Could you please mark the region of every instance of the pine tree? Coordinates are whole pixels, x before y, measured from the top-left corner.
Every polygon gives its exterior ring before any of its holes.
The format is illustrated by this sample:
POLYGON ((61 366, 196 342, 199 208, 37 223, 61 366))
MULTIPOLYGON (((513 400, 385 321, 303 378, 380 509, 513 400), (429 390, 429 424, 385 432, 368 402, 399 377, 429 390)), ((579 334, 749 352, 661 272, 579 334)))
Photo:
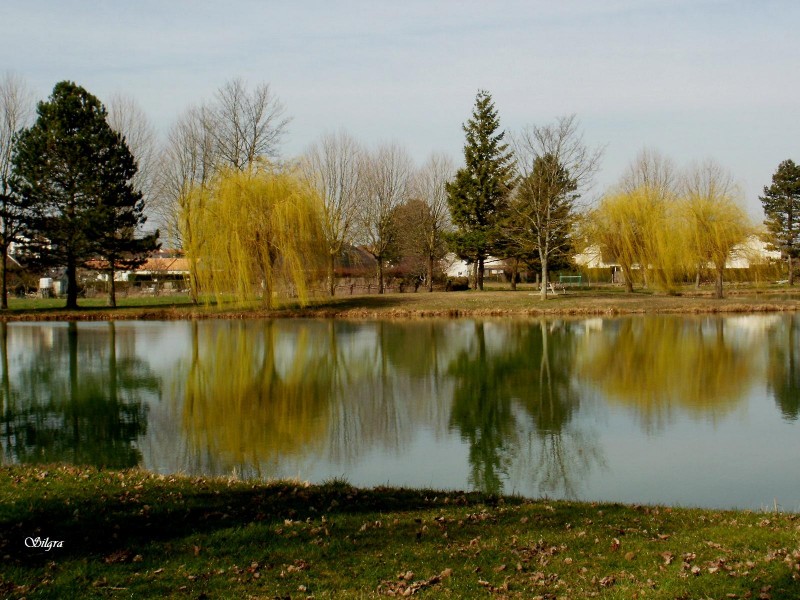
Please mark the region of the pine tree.
POLYGON ((65 81, 57 84, 48 100, 37 105, 37 122, 20 133, 14 151, 12 189, 24 210, 26 250, 32 260, 43 267, 65 267, 67 280, 67 308, 77 308, 77 269, 91 259, 104 258, 114 267, 114 261, 127 260, 130 265, 142 260, 142 254, 155 246, 155 235, 136 241, 135 232, 144 221, 141 193, 133 188, 132 180, 137 170, 136 163, 121 135, 111 129, 106 120, 106 110, 97 98, 75 83, 65 81))
POLYGON ((788 281, 790 287, 794 282, 794 276, 793 259, 800 255, 800 167, 791 160, 781 162, 772 178, 772 184, 768 187, 764 186, 764 195, 760 197, 766 217, 766 225, 774 237, 776 245, 787 259, 789 272, 788 281))
POLYGON ((453 222, 458 229, 451 237, 451 244, 456 253, 475 264, 474 288, 483 290, 484 261, 498 233, 499 223, 507 208, 507 199, 514 184, 513 157, 503 139, 506 133, 499 130, 500 125, 497 111, 489 93, 482 90, 477 94, 472 116, 463 127, 466 137, 464 149, 465 166, 457 171, 455 179, 447 185, 448 200, 453 222))

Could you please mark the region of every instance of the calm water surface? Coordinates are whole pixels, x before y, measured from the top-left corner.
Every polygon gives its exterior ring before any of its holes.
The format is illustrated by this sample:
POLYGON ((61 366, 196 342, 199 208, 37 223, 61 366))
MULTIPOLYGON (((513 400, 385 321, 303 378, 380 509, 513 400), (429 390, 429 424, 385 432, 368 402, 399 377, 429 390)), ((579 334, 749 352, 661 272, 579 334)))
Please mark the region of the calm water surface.
POLYGON ((315 482, 342 476, 355 485, 393 485, 480 490, 549 497, 697 506, 755 508, 778 506, 800 512, 800 316, 759 315, 730 317, 643 317, 578 320, 470 320, 355 323, 323 320, 0 324, 2 462, 11 463, 63 462, 110 467, 142 466, 153 471, 266 478, 293 477, 315 482))

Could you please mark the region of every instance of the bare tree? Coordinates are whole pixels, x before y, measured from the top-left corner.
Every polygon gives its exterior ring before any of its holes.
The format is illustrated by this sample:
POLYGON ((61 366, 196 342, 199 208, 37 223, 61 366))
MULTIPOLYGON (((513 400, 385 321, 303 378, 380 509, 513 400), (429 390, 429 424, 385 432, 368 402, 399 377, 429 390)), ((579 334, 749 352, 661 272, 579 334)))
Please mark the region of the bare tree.
POLYGON ((573 225, 578 199, 589 189, 602 157, 602 148, 592 149, 585 144, 576 116, 559 117, 555 123, 544 126, 529 126, 513 138, 519 182, 512 204, 512 216, 517 219, 520 230, 531 239, 541 262, 541 297, 546 300, 549 259, 559 253, 564 252, 569 242, 569 232, 573 225))
POLYGON ((663 155, 657 150, 649 148, 643 148, 629 165, 618 185, 623 193, 632 193, 636 191, 646 190, 659 199, 672 199, 676 196, 679 179, 677 170, 673 161, 668 157, 663 155))
POLYGON ((18 75, 8 72, 0 80, 0 251, 3 255, 0 259, 0 308, 8 309, 7 288, 7 265, 9 249, 12 243, 17 240, 20 232, 20 223, 18 217, 18 209, 14 202, 10 192, 11 162, 15 136, 18 131, 29 124, 33 115, 33 95, 23 79, 18 75))
POLYGON ((107 113, 107 121, 110 127, 122 135, 137 164, 137 172, 133 181, 135 188, 142 192, 146 205, 151 204, 155 191, 158 164, 159 160, 158 153, 158 143, 155 130, 148 116, 134 98, 125 94, 118 93, 112 96, 106 104, 107 113))
POLYGON ((213 129, 220 161, 238 170, 243 170, 253 165, 258 158, 274 158, 278 156, 279 145, 286 131, 290 119, 285 114, 285 107, 271 91, 269 84, 261 84, 250 93, 245 83, 237 78, 226 83, 216 92, 216 101, 213 106, 213 112, 216 123, 213 129))
POLYGON ((378 293, 384 293, 384 264, 387 253, 393 241, 393 216, 395 211, 406 198, 413 167, 412 162, 406 150, 395 144, 382 145, 367 157, 364 163, 364 183, 360 214, 361 235, 367 250, 377 260, 378 293))
POLYGON ((420 247, 427 261, 427 284, 429 292, 433 292, 434 262, 441 257, 444 244, 443 234, 451 228, 451 222, 446 185, 454 176, 456 169, 450 158, 443 154, 432 154, 424 165, 414 173, 411 183, 411 195, 425 203, 427 209, 419 226, 422 237, 419 241, 420 247))
POLYGON ((336 284, 334 269, 336 260, 341 254, 345 245, 351 241, 354 235, 358 216, 360 187, 364 182, 362 175, 362 168, 364 164, 364 150, 356 140, 345 132, 324 135, 307 150, 301 162, 301 167, 304 175, 323 200, 323 228, 327 250, 327 277, 329 295, 334 297, 336 284))
MULTIPOLYGON (((163 236, 167 239, 169 244, 187 250, 199 242, 194 230, 195 213, 202 208, 202 195, 216 171, 218 162, 213 131, 214 121, 210 110, 205 105, 187 109, 169 131, 166 145, 161 153, 161 167, 158 174, 158 201, 155 208, 159 219, 164 228, 163 236)), ((193 301, 197 303, 198 297, 196 264, 190 262, 189 286, 193 301)))

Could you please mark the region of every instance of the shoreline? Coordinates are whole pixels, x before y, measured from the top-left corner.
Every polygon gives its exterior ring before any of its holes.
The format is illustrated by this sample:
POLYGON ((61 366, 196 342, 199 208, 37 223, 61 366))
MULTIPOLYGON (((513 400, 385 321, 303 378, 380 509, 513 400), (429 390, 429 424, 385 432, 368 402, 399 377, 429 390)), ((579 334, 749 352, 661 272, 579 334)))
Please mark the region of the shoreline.
POLYGON ((585 291, 571 292, 542 301, 538 295, 525 290, 514 292, 504 290, 479 292, 427 292, 379 295, 345 296, 313 301, 307 306, 288 306, 272 309, 255 306, 251 308, 192 305, 183 296, 170 303, 168 298, 152 299, 144 298, 124 299, 117 308, 104 307, 101 298, 72 311, 56 306, 35 307, 34 301, 21 301, 7 311, 0 312, 0 322, 35 321, 181 320, 310 318, 363 320, 376 319, 487 318, 507 317, 512 318, 607 317, 630 315, 669 315, 794 313, 800 311, 800 295, 792 291, 746 290, 733 292, 723 299, 714 299, 705 295, 661 295, 638 292, 632 294, 585 291))

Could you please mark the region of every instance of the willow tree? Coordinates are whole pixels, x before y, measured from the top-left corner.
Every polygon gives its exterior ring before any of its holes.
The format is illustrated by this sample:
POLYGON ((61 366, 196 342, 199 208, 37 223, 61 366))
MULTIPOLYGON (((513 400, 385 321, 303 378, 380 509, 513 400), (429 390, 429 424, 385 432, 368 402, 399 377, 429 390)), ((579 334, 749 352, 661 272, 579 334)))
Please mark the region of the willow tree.
POLYGON ((685 176, 683 185, 682 214, 681 221, 686 228, 686 240, 685 247, 692 264, 711 265, 715 272, 715 298, 723 298, 723 276, 726 263, 735 247, 744 242, 752 230, 745 212, 736 200, 739 193, 731 175, 713 161, 708 161, 692 168, 685 176))
POLYGON ((672 160, 654 149, 644 148, 632 160, 620 180, 617 187, 628 199, 629 209, 636 224, 638 238, 635 243, 642 281, 647 286, 652 278, 656 285, 664 289, 672 289, 683 266, 684 259, 681 253, 682 246, 680 239, 681 230, 677 227, 676 201, 678 197, 678 172, 672 160))
POLYGON ((320 220, 320 198, 295 172, 265 169, 243 171, 228 169, 220 172, 208 187, 196 189, 191 195, 189 214, 186 220, 196 232, 187 248, 188 257, 197 263, 197 280, 200 290, 218 302, 231 297, 240 304, 259 299, 267 308, 272 306, 273 296, 281 292, 297 297, 302 304, 307 301, 310 282, 320 270, 324 240, 320 220))
POLYGON ((650 204, 648 196, 639 189, 628 192, 621 191, 604 196, 597 207, 590 212, 584 220, 583 236, 589 244, 597 246, 603 254, 621 266, 624 276, 625 287, 628 294, 633 291, 634 265, 641 271, 658 260, 653 249, 660 244, 654 243, 654 239, 661 230, 664 222, 663 215, 650 204))

